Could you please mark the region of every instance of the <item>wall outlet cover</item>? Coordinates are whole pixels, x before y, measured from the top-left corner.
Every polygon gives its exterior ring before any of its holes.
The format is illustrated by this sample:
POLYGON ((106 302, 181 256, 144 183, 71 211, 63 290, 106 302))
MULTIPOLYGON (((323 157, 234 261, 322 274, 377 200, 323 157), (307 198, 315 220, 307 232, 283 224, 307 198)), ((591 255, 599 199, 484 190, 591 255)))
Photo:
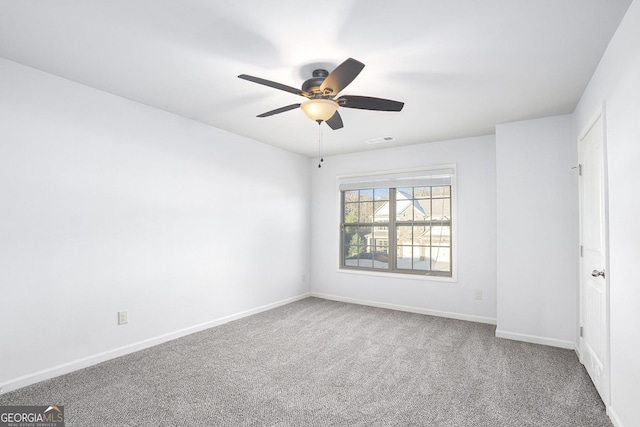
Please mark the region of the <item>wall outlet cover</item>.
POLYGON ((128 315, 127 311, 122 311, 118 312, 118 325, 128 324, 128 315))

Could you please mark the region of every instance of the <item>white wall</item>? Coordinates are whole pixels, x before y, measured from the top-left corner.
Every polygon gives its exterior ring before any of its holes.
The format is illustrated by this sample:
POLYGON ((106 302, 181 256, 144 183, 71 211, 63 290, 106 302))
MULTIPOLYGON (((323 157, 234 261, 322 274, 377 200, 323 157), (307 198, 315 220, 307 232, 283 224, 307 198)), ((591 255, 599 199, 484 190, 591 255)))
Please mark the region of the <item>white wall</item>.
MULTIPOLYGON (((495 141, 493 135, 449 141, 385 149, 325 158, 322 168, 312 171, 312 289, 314 293, 348 301, 367 302, 381 306, 405 309, 491 323, 495 323, 496 297, 495 255, 496 235, 495 208, 495 141), (457 227, 458 279, 456 283, 439 281, 350 273, 338 271, 339 257, 339 194, 337 188, 337 176, 457 163, 457 227), (475 290, 483 291, 483 300, 474 300, 475 290)), ((312 166, 317 165, 317 160, 312 162, 312 166)))
POLYGON ((308 293, 309 253, 310 184, 308 159, 0 59, 0 376, 4 391, 223 321, 226 316, 235 316, 308 293), (116 312, 128 309, 129 325, 116 326, 116 312))
POLYGON ((574 348, 576 329, 576 306, 578 275, 578 172, 571 169, 577 162, 573 117, 566 115, 541 119, 498 125, 496 131, 497 215, 497 336, 569 348, 574 348))
POLYGON ((575 112, 576 122, 576 132, 581 133, 604 105, 608 178, 609 222, 609 252, 610 262, 608 274, 610 295, 611 404, 609 411, 611 418, 618 427, 628 427, 640 425, 640 320, 640 275, 638 271, 638 261, 640 257, 640 180, 638 173, 640 162, 640 2, 635 0, 631 5, 600 63, 575 112))

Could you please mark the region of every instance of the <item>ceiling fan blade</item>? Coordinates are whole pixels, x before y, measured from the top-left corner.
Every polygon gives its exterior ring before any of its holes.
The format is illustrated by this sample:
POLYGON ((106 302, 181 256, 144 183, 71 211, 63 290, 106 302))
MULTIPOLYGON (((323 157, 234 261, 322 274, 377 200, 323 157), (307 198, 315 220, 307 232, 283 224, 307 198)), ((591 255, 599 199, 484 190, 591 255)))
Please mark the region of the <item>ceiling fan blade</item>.
POLYGON ((284 112, 295 109, 300 107, 301 103, 296 103, 298 104, 293 104, 283 107, 266 112, 259 115, 256 116, 258 117, 266 117, 270 116, 284 112))
POLYGON ((362 96, 346 95, 336 100, 341 107, 370 110, 387 111, 401 111, 404 105, 403 102, 379 98, 362 96))
POLYGON ((331 129, 336 130, 342 128, 343 128, 343 123, 341 117, 338 112, 337 110, 332 117, 325 121, 325 122, 331 129))
POLYGON ((308 93, 296 88, 286 85, 268 80, 257 77, 244 74, 242 74, 237 77, 239 78, 263 85, 281 90, 292 93, 298 95, 308 97, 309 95, 308 93))
POLYGON ((327 94, 335 96, 354 80, 357 75, 361 72, 365 65, 362 63, 352 58, 349 58, 333 70, 325 79, 321 85, 320 88, 323 94, 327 94))

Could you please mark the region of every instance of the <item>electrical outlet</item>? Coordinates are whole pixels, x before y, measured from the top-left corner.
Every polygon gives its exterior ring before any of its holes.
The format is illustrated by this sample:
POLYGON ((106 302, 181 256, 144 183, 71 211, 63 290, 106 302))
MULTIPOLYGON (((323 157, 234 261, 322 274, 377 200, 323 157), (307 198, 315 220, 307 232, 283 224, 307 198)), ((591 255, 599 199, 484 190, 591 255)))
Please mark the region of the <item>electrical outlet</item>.
POLYGON ((482 300, 483 298, 482 292, 481 290, 477 290, 474 292, 474 296, 475 300, 482 300))
POLYGON ((119 312, 118 313, 118 325, 123 325, 128 323, 128 315, 127 311, 121 311, 119 312))

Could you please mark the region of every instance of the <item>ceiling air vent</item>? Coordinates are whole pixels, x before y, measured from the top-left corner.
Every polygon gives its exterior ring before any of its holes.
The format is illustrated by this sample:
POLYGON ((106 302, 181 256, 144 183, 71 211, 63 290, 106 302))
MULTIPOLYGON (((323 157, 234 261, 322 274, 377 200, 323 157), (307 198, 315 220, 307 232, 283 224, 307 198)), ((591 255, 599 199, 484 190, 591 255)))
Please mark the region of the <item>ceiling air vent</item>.
POLYGON ((387 137, 382 137, 365 140, 365 144, 371 145, 376 144, 391 142, 395 140, 395 138, 390 136, 385 136, 387 137))

